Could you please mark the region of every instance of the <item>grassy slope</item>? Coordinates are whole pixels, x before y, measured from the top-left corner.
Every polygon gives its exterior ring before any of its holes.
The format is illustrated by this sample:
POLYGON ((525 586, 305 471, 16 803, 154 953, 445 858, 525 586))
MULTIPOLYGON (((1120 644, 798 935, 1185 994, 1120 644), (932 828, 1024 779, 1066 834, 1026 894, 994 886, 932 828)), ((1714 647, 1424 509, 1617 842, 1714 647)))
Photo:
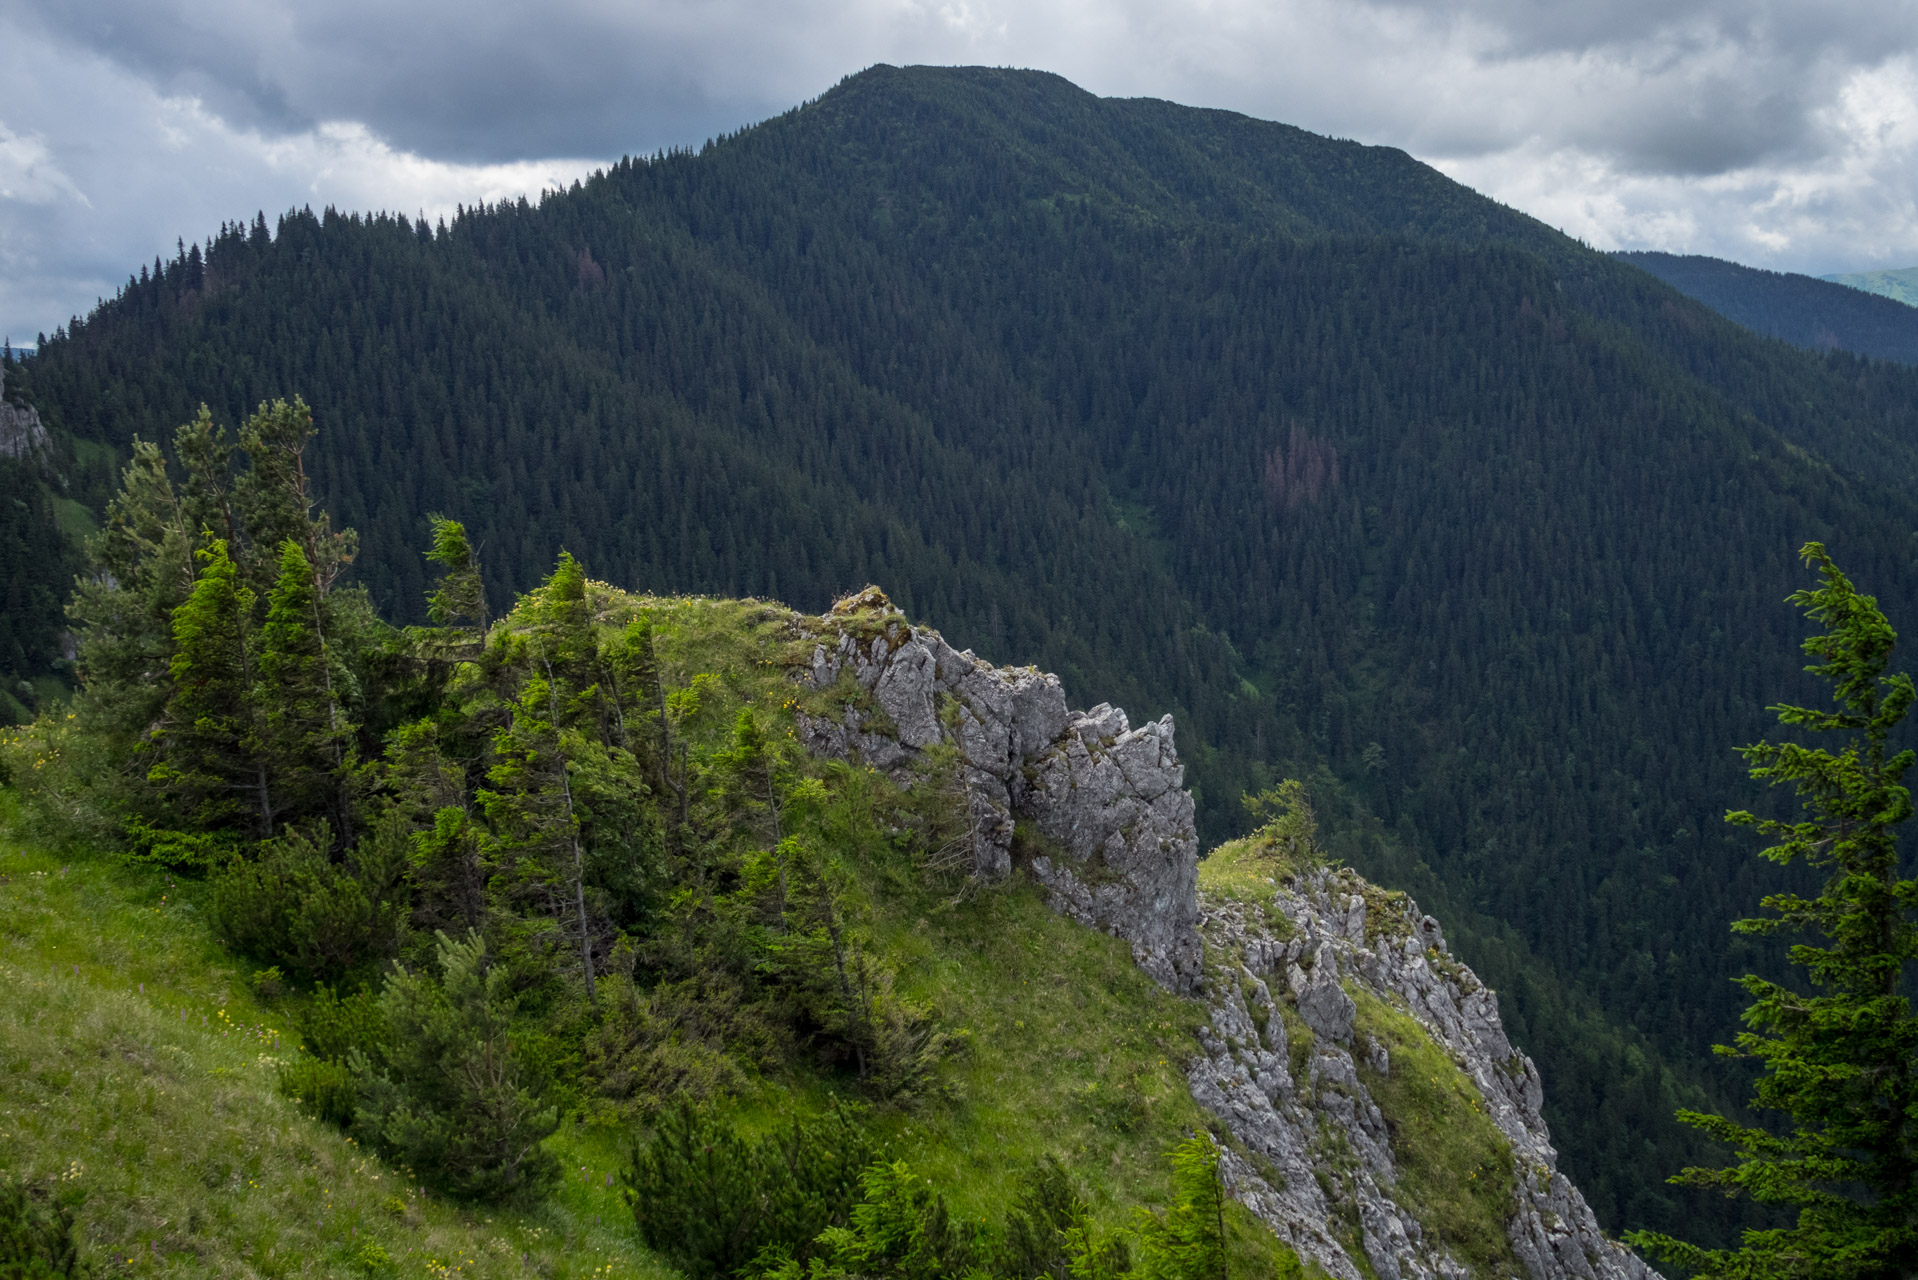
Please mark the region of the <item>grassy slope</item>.
POLYGON ((522 1256, 547 1277, 658 1276, 667 1272, 633 1241, 614 1193, 604 1189, 607 1155, 568 1131, 553 1140, 573 1172, 554 1200, 530 1210, 470 1213, 421 1193, 333 1129, 307 1119, 275 1090, 275 1060, 289 1053, 276 1031, 286 1024, 249 996, 238 964, 219 950, 202 923, 191 887, 169 886, 161 874, 94 860, 66 860, 0 837, 0 1173, 79 1186, 88 1196, 80 1217, 95 1259, 115 1259, 117 1274, 324 1277, 357 1271, 478 1277, 528 1274, 522 1256), (589 1187, 578 1166, 598 1164, 589 1187), (382 1250, 390 1265, 368 1267, 382 1250))
MULTIPOLYGON (((0 1173, 48 1181, 76 1166, 89 1198, 81 1219, 98 1254, 126 1259, 137 1274, 328 1275, 354 1269, 363 1248, 376 1244, 401 1275, 457 1263, 457 1275, 522 1275, 522 1254, 551 1276, 668 1274, 636 1241, 608 1179, 630 1135, 618 1127, 569 1125, 553 1140, 569 1175, 554 1201, 527 1210, 471 1212, 421 1192, 277 1094, 275 1061, 297 1051, 274 1031, 289 1025, 286 1008, 266 1009, 249 991, 250 967, 220 950, 199 912, 200 887, 99 857, 63 858, 25 842, 15 824, 0 847, 0 1173)), ((1167 1150, 1206 1122, 1183 1081, 1201 1006, 1163 993, 1133 965, 1125 944, 1054 915, 1027 881, 959 894, 892 856, 874 817, 891 784, 857 769, 841 780, 852 821, 841 854, 875 943, 898 971, 901 994, 936 1008, 945 1027, 965 1030, 966 1049, 944 1067, 945 1099, 873 1116, 890 1154, 910 1160, 950 1196, 956 1214, 997 1218, 1020 1171, 1045 1152, 1061 1156, 1084 1181, 1100 1216, 1115 1227, 1168 1194, 1167 1150)), ((763 605, 680 598, 641 601, 659 617, 661 657, 674 687, 703 690, 697 721, 716 736, 742 703, 790 708, 788 612, 763 605)), ((738 1101, 739 1118, 753 1125, 822 1106, 839 1082, 797 1071, 738 1101)), ((1236 1205, 1231 1220, 1236 1277, 1298 1275, 1298 1260, 1236 1205)))

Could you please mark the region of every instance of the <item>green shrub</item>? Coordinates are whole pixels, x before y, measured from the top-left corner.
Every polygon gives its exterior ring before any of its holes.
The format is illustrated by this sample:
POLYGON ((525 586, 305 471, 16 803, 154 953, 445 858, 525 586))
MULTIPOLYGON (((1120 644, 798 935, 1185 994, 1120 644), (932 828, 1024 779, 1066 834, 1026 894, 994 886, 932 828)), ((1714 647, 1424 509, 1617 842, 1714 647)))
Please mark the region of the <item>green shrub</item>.
POLYGON ((812 1123, 799 1122, 754 1141, 707 1114, 683 1106, 665 1117, 646 1140, 635 1145, 623 1176, 626 1197, 643 1240, 697 1280, 740 1273, 762 1256, 807 1262, 819 1253, 815 1243, 824 1230, 847 1223, 858 1195, 860 1171, 872 1163, 877 1150, 862 1129, 837 1108, 812 1123))
POLYGON ((871 1164, 859 1177, 864 1199, 852 1208, 850 1224, 825 1228, 816 1239, 822 1250, 803 1274, 797 1258, 762 1256, 764 1280, 851 1280, 949 1280, 975 1273, 992 1250, 982 1226, 954 1222, 944 1197, 904 1161, 871 1164))
POLYGON ((378 992, 363 990, 341 997, 329 985, 321 984, 297 1018, 303 1049, 316 1058, 343 1063, 355 1047, 376 1058, 387 1040, 387 1028, 378 992))
POLYGON ((498 1200, 539 1189, 557 1178, 558 1162, 541 1145, 557 1128, 557 1110, 546 1104, 537 1081, 509 1036, 514 1004, 506 992, 504 968, 488 966, 484 941, 475 933, 461 943, 438 934, 438 977, 399 967, 387 978, 379 1002, 388 1040, 373 1055, 356 1046, 346 1056, 357 1089, 354 1133, 424 1180, 462 1198, 498 1200))
POLYGON ((1014 1203, 1005 1216, 1005 1228, 992 1271, 1004 1280, 1098 1280, 1130 1270, 1130 1252, 1123 1238, 1104 1236, 1093 1223, 1089 1207, 1075 1181, 1055 1157, 1048 1155, 1022 1176, 1014 1203))
POLYGON ((357 1089, 351 1072, 344 1063, 302 1056, 287 1064, 280 1072, 279 1086, 282 1093, 298 1101, 305 1112, 317 1119, 343 1127, 349 1126, 354 1118, 357 1089))
POLYGON ((67 1280, 92 1274, 81 1260, 73 1205, 45 1195, 21 1182, 0 1181, 0 1280, 67 1280))
POLYGON ((1210 1134, 1201 1133, 1181 1144, 1172 1152, 1173 1201, 1161 1217, 1141 1208, 1137 1213, 1137 1237, 1140 1247, 1140 1272, 1150 1280, 1227 1280, 1226 1201, 1220 1171, 1220 1152, 1210 1134))
POLYGON ((330 860, 331 829, 323 822, 260 843, 256 858, 233 860, 214 880, 211 915, 216 932, 234 950, 282 968, 289 976, 311 982, 335 980, 395 955, 406 910, 399 886, 410 850, 410 837, 401 820, 383 822, 353 847, 343 865, 330 860))

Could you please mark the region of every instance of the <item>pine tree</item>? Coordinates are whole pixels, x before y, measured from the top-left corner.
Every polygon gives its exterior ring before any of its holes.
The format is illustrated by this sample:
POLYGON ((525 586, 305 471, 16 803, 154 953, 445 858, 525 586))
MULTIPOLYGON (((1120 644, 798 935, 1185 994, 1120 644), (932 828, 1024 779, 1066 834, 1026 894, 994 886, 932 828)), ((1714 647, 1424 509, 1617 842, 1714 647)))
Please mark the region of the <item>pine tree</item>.
POLYGON ((79 670, 85 691, 77 710, 90 730, 100 733, 123 758, 133 759, 136 746, 160 716, 169 695, 168 669, 174 642, 174 613, 192 591, 199 575, 194 552, 201 530, 187 524, 158 444, 136 440, 118 492, 109 504, 103 529, 88 545, 88 554, 102 572, 80 580, 68 611, 78 630, 79 670))
POLYGON ((1805 669, 1832 682, 1836 711, 1785 705, 1773 707, 1782 723, 1839 735, 1839 750, 1764 741, 1742 750, 1755 779, 1795 788, 1807 813, 1794 822, 1732 812, 1727 820, 1780 840, 1763 854, 1783 866, 1803 862, 1827 875, 1816 897, 1773 893, 1762 902, 1774 915, 1738 922, 1737 932, 1761 936, 1792 930, 1823 941, 1792 946, 1791 959, 1805 969, 1813 994, 1751 975, 1741 981, 1753 999, 1735 1048, 1719 1050, 1763 1064, 1754 1105, 1785 1117, 1784 1132, 1740 1124, 1721 1116, 1682 1111, 1679 1118, 1736 1149, 1737 1163, 1724 1168, 1688 1168, 1672 1180, 1800 1210, 1794 1227, 1748 1231, 1737 1249, 1703 1249, 1651 1231, 1627 1237, 1636 1245, 1708 1277, 1872 1280, 1918 1275, 1918 1021, 1905 994, 1910 964, 1918 957, 1918 880, 1902 876, 1896 830, 1913 812, 1903 777, 1917 758, 1910 749, 1891 753, 1890 736, 1914 702, 1914 684, 1906 673, 1886 674, 1897 636, 1872 597, 1860 595, 1818 542, 1800 552, 1823 580, 1789 599, 1828 630, 1802 646, 1818 661, 1805 669))
POLYGON ((211 529, 235 545, 239 537, 232 501, 232 449, 222 428, 216 425, 207 406, 202 404, 193 420, 181 426, 175 434, 174 448, 186 477, 180 492, 180 505, 186 529, 195 531, 211 529))
POLYGON ((298 543, 308 558, 319 594, 324 597, 357 552, 357 536, 351 529, 333 533, 327 513, 316 513, 303 453, 314 432, 311 411, 297 396, 291 403, 281 400, 261 405, 239 430, 239 442, 249 465, 233 484, 233 504, 246 539, 247 554, 242 558, 242 571, 262 591, 277 577, 279 550, 288 539, 298 543))
POLYGON ((496 832, 496 843, 515 893, 542 896, 555 919, 573 915, 587 997, 596 998, 592 927, 585 894, 586 856, 570 766, 583 745, 574 724, 597 703, 597 682, 581 687, 578 678, 595 672, 599 659, 582 567, 565 552, 543 586, 529 635, 503 637, 490 657, 498 666, 532 671, 509 697, 509 721, 497 731, 493 742, 496 762, 486 775, 497 789, 478 792, 479 802, 496 832))
POLYGON ((356 1047, 347 1057, 359 1092, 355 1132, 422 1176, 453 1193, 477 1199, 500 1199, 557 1180, 558 1162, 541 1144, 557 1127, 557 1110, 546 1103, 533 1067, 511 1041, 513 1001, 505 967, 489 964, 485 942, 476 934, 456 942, 442 933, 437 937, 438 976, 398 967, 387 977, 379 1003, 390 1037, 372 1056, 356 1047))

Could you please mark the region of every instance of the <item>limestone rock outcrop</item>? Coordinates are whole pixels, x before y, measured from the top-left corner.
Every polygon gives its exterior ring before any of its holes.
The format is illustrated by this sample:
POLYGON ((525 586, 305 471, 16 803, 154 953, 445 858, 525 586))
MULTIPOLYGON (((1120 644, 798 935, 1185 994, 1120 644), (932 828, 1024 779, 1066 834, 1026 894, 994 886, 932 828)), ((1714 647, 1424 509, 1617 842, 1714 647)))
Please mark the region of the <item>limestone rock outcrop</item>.
POLYGON ((4 398, 5 361, 0 361, 0 457, 22 458, 42 454, 49 444, 48 434, 35 409, 12 404, 4 398))
POLYGON ((1192 797, 1184 789, 1171 716, 1133 729, 1123 711, 1103 704, 1087 712, 1070 712, 1057 677, 1028 668, 995 667, 967 651, 955 651, 933 630, 911 627, 878 591, 868 590, 818 621, 808 676, 814 687, 843 689, 846 700, 836 717, 801 717, 800 736, 813 753, 858 760, 900 774, 930 747, 949 742, 958 753, 971 821, 972 871, 983 880, 1003 879, 1012 869, 1016 825, 1026 821, 1044 840, 1029 865, 1055 908, 1088 925, 1127 939, 1139 964, 1163 986, 1186 995, 1197 992, 1203 969, 1196 896, 1197 841, 1192 797))
POLYGON ((1355 1242, 1379 1280, 1467 1280, 1468 1268, 1426 1231, 1402 1194, 1386 1119, 1365 1086, 1365 1072, 1390 1073, 1387 1050, 1354 1029, 1355 989, 1410 1014, 1476 1087, 1490 1119, 1511 1147, 1516 1183, 1506 1230, 1525 1280, 1657 1280, 1647 1264, 1605 1236, 1581 1193, 1557 1169, 1557 1156, 1541 1113, 1544 1090, 1533 1062, 1511 1045, 1502 1028, 1495 996, 1448 954, 1437 922, 1401 896, 1381 894, 1348 871, 1320 870, 1274 886, 1266 903, 1201 898, 1210 969, 1206 992, 1210 1018, 1187 1076, 1196 1099, 1221 1121, 1247 1154, 1227 1151, 1227 1175, 1235 1196, 1299 1252, 1342 1280, 1360 1280, 1348 1248, 1355 1242), (1308 1046, 1289 1043, 1282 1002, 1311 1030, 1308 1046), (1357 1240, 1337 1238, 1338 1224, 1355 1224, 1357 1240))

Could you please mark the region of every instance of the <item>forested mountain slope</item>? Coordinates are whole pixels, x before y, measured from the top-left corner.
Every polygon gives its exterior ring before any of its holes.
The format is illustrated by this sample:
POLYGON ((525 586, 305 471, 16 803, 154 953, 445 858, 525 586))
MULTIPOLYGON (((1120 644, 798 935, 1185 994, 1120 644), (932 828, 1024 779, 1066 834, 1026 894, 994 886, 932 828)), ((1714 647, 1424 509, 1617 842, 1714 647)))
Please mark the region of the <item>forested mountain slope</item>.
POLYGON ((1808 349, 1837 349, 1906 364, 1918 364, 1918 309, 1898 300, 1827 279, 1757 269, 1709 257, 1648 252, 1626 252, 1615 256, 1639 267, 1749 329, 1808 349))
POLYGON ((1606 1223, 1661 1226, 1725 1211, 1658 1183, 1692 1149, 1667 1120, 1676 1099, 1717 1079, 1705 1047, 1735 1030, 1735 975, 1760 962, 1725 927, 1758 900, 1761 878, 1719 815, 1753 798, 1731 747, 1766 733, 1765 703, 1797 694, 1793 549, 1819 537, 1900 621, 1912 618, 1918 373, 1837 353, 1806 354, 1757 337, 1637 270, 1591 251, 1397 153, 1164 102, 1100 100, 1042 73, 877 67, 791 113, 693 152, 628 161, 564 194, 465 213, 444 227, 326 212, 255 221, 142 271, 117 298, 48 341, 31 363, 32 392, 57 436, 114 446, 165 437, 204 400, 229 423, 266 397, 302 393, 322 423, 311 471, 328 506, 363 536, 356 572, 389 611, 417 609, 426 513, 460 515, 482 545, 495 590, 529 588, 564 544, 603 579, 641 589, 763 594, 810 610, 868 580, 963 645, 1061 672, 1074 702, 1119 701, 1143 717, 1176 710, 1207 842, 1238 830, 1237 796, 1287 773, 1311 776, 1335 846, 1371 877, 1416 891, 1500 997, 1515 1038, 1539 1059, 1567 1167, 1606 1223))

